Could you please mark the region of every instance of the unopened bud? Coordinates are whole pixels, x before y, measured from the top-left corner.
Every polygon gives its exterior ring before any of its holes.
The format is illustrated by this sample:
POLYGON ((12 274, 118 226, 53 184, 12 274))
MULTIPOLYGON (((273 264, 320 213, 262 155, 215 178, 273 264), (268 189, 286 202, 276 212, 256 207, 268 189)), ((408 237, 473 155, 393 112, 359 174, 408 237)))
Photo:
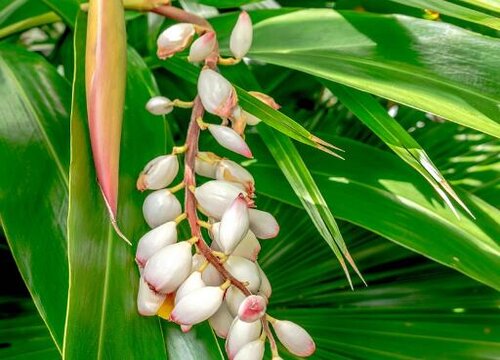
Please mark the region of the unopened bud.
POLYGON ((183 333, 187 333, 192 329, 192 325, 180 325, 181 330, 183 333))
POLYGON ((221 285, 224 281, 224 279, 218 270, 211 264, 209 264, 202 274, 202 278, 206 285, 209 286, 217 286, 221 285))
POLYGON ((203 69, 200 74, 198 80, 198 93, 203 105, 207 112, 226 118, 230 117, 233 109, 237 103, 237 94, 232 84, 216 71, 209 69, 203 69))
POLYGON ((245 187, 250 194, 254 192, 255 182, 253 177, 248 170, 243 167, 235 162, 227 159, 223 159, 217 164, 216 171, 216 178, 220 180, 224 180, 233 182, 237 182, 245 186, 245 187))
POLYGON ((240 305, 238 312, 238 318, 245 322, 253 322, 259 320, 266 312, 267 304, 267 300, 261 296, 257 295, 251 295, 246 297, 244 301, 240 305))
POLYGON ((277 236, 279 232, 279 226, 274 216, 267 212, 262 211, 255 209, 249 209, 250 228, 258 239, 266 239, 273 238, 277 236))
POLYGON ((221 158, 215 154, 211 152, 198 152, 195 162, 195 171, 198 175, 214 179, 216 178, 216 173, 218 164, 221 160, 221 158))
POLYGON ((248 282, 247 288, 251 292, 257 292, 260 286, 261 281, 258 269, 255 263, 245 258, 238 256, 230 255, 225 264, 226 269, 237 279, 241 282, 248 282))
POLYGON ((243 11, 239 16, 237 21, 232 31, 230 38, 230 48, 231 52, 235 58, 240 59, 244 57, 247 53, 251 46, 253 37, 253 32, 252 23, 250 17, 247 12, 243 11))
POLYGON ((223 214, 221 219, 218 239, 222 251, 227 254, 231 253, 236 247, 246 234, 248 232, 249 226, 248 206, 243 194, 239 194, 236 198, 223 214))
POLYGON ((185 281, 180 285, 176 292, 175 299, 175 304, 177 304, 183 297, 192 292, 196 290, 206 286, 206 285, 202 279, 202 275, 199 271, 195 271, 189 275, 185 281))
POLYGON ((208 286, 193 291, 184 296, 176 305, 173 310, 170 317, 171 320, 176 323, 186 325, 194 325, 206 320, 216 313, 221 305, 223 299, 224 291, 221 287, 215 286, 208 286))
POLYGON ((233 286, 232 286, 227 289, 225 299, 226 304, 229 311, 233 317, 237 316, 239 308, 239 307, 246 297, 239 289, 233 286))
POLYGON ((179 169, 179 163, 176 155, 165 155, 163 156, 159 156, 152 160, 146 165, 137 182, 137 190, 143 191, 147 189, 152 190, 156 190, 164 188, 171 184, 171 183, 175 178, 179 169))
POLYGON ((224 339, 227 337, 228 332, 233 320, 233 316, 230 313, 227 307, 226 302, 222 302, 221 306, 219 308, 215 314, 209 318, 210 325, 217 335, 218 336, 224 339))
POLYGON ((187 23, 179 23, 169 27, 160 34, 157 41, 158 50, 157 51, 157 56, 161 59, 166 59, 183 50, 190 44, 195 34, 195 28, 193 24, 187 23))
POLYGON ((206 260, 204 256, 202 254, 196 253, 198 254, 194 254, 192 258, 192 265, 191 272, 197 271, 202 265, 206 260))
POLYGON ((195 197, 202 209, 202 211, 205 215, 220 219, 225 211, 236 197, 243 192, 245 196, 244 187, 236 183, 218 180, 213 180, 205 183, 195 189, 195 197))
POLYGON ((150 289, 148 285, 145 281, 142 276, 139 280, 139 288, 137 300, 137 305, 139 314, 146 316, 152 316, 156 315, 159 309, 165 300, 166 296, 165 294, 159 294, 150 289))
POLYGON ((219 125, 209 124, 208 129, 212 135, 219 144, 225 148, 248 158, 253 158, 252 152, 246 143, 240 135, 232 129, 226 126, 219 125))
POLYGON ((252 114, 247 112, 243 110, 242 113, 246 122, 247 125, 254 126, 260 123, 262 120, 252 114))
POLYGON ((304 357, 312 355, 315 351, 316 347, 314 341, 304 328, 290 321, 282 320, 273 320, 271 323, 279 340, 288 351, 297 356, 304 357))
MULTIPOLYGON (((251 230, 248 230, 247 234, 243 238, 232 252, 226 252, 227 255, 233 255, 243 257, 255 262, 261 249, 260 243, 251 230)), ((220 223, 214 223, 210 232, 211 237, 214 240, 211 245, 212 250, 221 251, 222 249, 219 242, 220 223)))
POLYGON ((140 268, 144 267, 148 259, 162 248, 177 242, 177 233, 176 222, 170 221, 151 230, 141 237, 138 243, 136 254, 136 261, 140 268))
POLYGON ((191 46, 190 51, 188 58, 188 62, 200 62, 205 60, 213 51, 215 47, 216 43, 216 37, 215 32, 209 31, 203 35, 193 42, 191 46))
POLYGON ((182 211, 179 200, 167 189, 163 189, 155 191, 148 195, 144 201, 143 208, 143 214, 146 221, 151 228, 154 228, 169 221, 173 221, 176 217, 180 215, 182 211))
POLYGON ((230 360, 234 359, 237 353, 247 344, 258 339, 261 333, 262 326, 260 321, 250 323, 244 322, 240 320, 236 317, 231 325, 226 341, 225 345, 226 351, 230 360))
POLYGON ((143 274, 144 278, 151 288, 158 293, 166 294, 174 292, 184 281, 190 274, 192 260, 191 245, 187 240, 182 242, 166 246, 160 250, 149 259, 145 266, 143 274))
POLYGON ((276 102, 272 97, 266 94, 260 92, 254 91, 249 91, 249 94, 256 98, 270 107, 276 110, 278 110, 281 106, 278 104, 276 102))
POLYGON ((169 99, 165 97, 161 96, 157 96, 152 98, 146 103, 146 110, 150 112, 151 114, 156 115, 165 115, 171 113, 174 108, 173 102, 169 99))
POLYGON ((265 296, 267 300, 271 297, 272 293, 272 287, 270 282, 268 278, 258 263, 257 266, 259 270, 259 274, 261 279, 261 283, 260 287, 258 291, 259 294, 265 296))
POLYGON ((265 347, 264 341, 260 339, 257 339, 243 346, 238 352, 234 358, 234 360, 259 360, 263 359, 265 347))

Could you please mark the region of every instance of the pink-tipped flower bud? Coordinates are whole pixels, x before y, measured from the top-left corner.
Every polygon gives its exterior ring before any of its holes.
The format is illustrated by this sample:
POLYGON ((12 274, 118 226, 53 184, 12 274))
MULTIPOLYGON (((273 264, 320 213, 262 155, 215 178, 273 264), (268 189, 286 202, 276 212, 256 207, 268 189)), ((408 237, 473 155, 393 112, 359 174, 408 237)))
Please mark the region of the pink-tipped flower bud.
POLYGON ((140 175, 137 182, 137 190, 143 191, 147 189, 152 190, 156 190, 164 188, 171 184, 178 172, 179 168, 179 163, 176 155, 166 155, 157 157, 149 162, 148 163, 140 175))
POLYGON ((238 256, 230 255, 225 264, 226 269, 237 279, 241 282, 248 282, 247 288, 251 292, 257 292, 260 286, 261 281, 258 269, 255 263, 245 258, 238 256))
POLYGON ((188 62, 200 62, 205 60, 213 51, 215 47, 216 43, 216 37, 215 32, 209 31, 203 35, 193 42, 191 46, 190 51, 188 58, 188 62))
POLYGON ((250 49, 252 42, 253 36, 253 32, 252 23, 250 17, 247 12, 243 11, 239 16, 237 21, 232 31, 230 38, 230 48, 231 52, 235 58, 240 59, 244 57, 250 49))
POLYGON ((223 302, 220 307, 214 315, 209 318, 209 323, 212 328, 215 332, 218 337, 225 339, 227 336, 228 332, 233 320, 233 316, 230 313, 227 307, 226 302, 223 302))
POLYGON ((241 136, 229 127, 220 125, 209 124, 208 129, 212 135, 219 144, 225 148, 243 156, 247 158, 253 158, 252 152, 246 143, 241 136))
POLYGON ((220 222, 219 237, 219 244, 223 253, 230 254, 234 250, 247 233, 249 228, 249 223, 248 206, 244 196, 241 192, 223 214, 220 222))
POLYGON ((261 296, 257 295, 251 295, 246 297, 244 301, 240 305, 238 312, 238 318, 245 322, 253 322, 259 320, 266 312, 267 304, 267 300, 261 296))
POLYGON ((136 253, 136 261, 139 267, 143 269, 148 259, 161 249, 166 246, 173 244, 177 242, 177 223, 170 221, 151 230, 141 237, 138 243, 136 253))
POLYGON ((234 358, 234 360, 262 360, 264 355, 265 345, 264 340, 258 339, 247 344, 240 349, 234 358))
POLYGON ((233 161, 227 159, 223 159, 217 164, 216 169, 216 179, 223 180, 240 183, 244 186, 249 194, 253 194, 255 186, 255 182, 253 177, 250 172, 240 165, 233 161))
POLYGON ((200 74, 198 80, 198 93, 202 103, 207 112, 225 118, 229 118, 233 109, 237 103, 237 94, 232 84, 216 71, 209 69, 203 69, 200 74))
POLYGON ((166 294, 174 292, 185 280, 189 276, 192 262, 191 245, 188 241, 184 241, 176 244, 169 245, 161 249, 148 260, 144 269, 143 275, 145 280, 151 288, 158 293, 166 294))
POLYGON ((239 289, 233 286, 230 286, 227 290, 226 292, 225 301, 228 309, 230 313, 233 317, 236 317, 238 313, 239 307, 246 297, 239 289))
POLYGON ((179 23, 169 27, 160 34, 157 40, 157 56, 163 60, 172 56, 176 53, 181 51, 185 49, 191 42, 195 34, 195 28, 193 24, 187 23, 179 23))
POLYGON ((218 165, 221 160, 221 158, 215 154, 211 152, 198 152, 195 162, 195 171, 198 175, 210 178, 215 179, 218 165))
POLYGON ((220 287, 207 286, 193 291, 184 296, 175 306, 170 316, 171 320, 176 323, 186 325, 194 325, 206 320, 216 313, 223 301, 224 290, 220 287))
POLYGON ((312 355, 315 351, 316 347, 314 341, 304 328, 290 321, 282 320, 273 320, 271 323, 279 340, 288 351, 297 356, 306 357, 312 355))
POLYGON ((187 333, 192 329, 192 325, 180 325, 181 330, 183 333, 187 333))
POLYGON ((267 212, 262 211, 255 209, 249 209, 250 228, 257 238, 262 239, 266 239, 273 238, 277 236, 279 232, 279 226, 274 216, 267 212))
POLYGON ((199 271, 195 271, 189 275, 185 281, 180 285, 176 292, 175 301, 174 303, 177 304, 183 297, 192 292, 206 286, 206 285, 202 279, 202 275, 199 271))
POLYGON ((270 107, 276 110, 278 110, 281 106, 278 104, 276 102, 272 97, 266 94, 260 92, 254 91, 249 91, 249 94, 256 98, 270 107))
POLYGON ((258 263, 257 266, 259 270, 259 274, 261 279, 261 283, 260 287, 258 291, 258 294, 265 296, 266 300, 270 298, 272 294, 272 287, 270 282, 268 278, 258 263))
POLYGON ((173 102, 169 99, 165 97, 161 96, 157 96, 152 98, 146 103, 146 110, 151 113, 151 114, 161 116, 159 115, 164 115, 168 114, 173 111, 174 107, 173 102))
POLYGON ((166 296, 165 294, 159 294, 150 289, 148 285, 145 281, 142 276, 139 280, 139 289, 137 299, 137 303, 138 311, 141 315, 146 316, 152 316, 156 315, 159 309, 165 300, 166 296))
POLYGON ((173 220, 182 213, 180 201, 167 189, 161 189, 153 192, 146 197, 143 204, 143 215, 146 221, 151 228, 154 228, 169 221, 173 220))
POLYGON ((236 317, 231 325, 225 344, 226 352, 230 360, 234 359, 237 353, 247 344, 258 339, 261 333, 262 328, 260 320, 252 323, 243 322, 236 317))
POLYGON ((213 180, 205 183, 195 189, 195 197, 201 207, 203 213, 208 216, 218 219, 220 219, 225 211, 231 204, 234 199, 242 192, 246 195, 243 186, 239 185, 240 184, 225 181, 213 180))
MULTIPOLYGON (((260 243, 251 230, 250 229, 233 251, 230 253, 226 253, 227 255, 232 254, 230 255, 240 256, 255 262, 261 249, 260 243)), ((214 240, 211 245, 211 248, 216 251, 221 251, 222 249, 219 242, 219 237, 220 223, 214 223, 210 232, 213 239, 214 240)))

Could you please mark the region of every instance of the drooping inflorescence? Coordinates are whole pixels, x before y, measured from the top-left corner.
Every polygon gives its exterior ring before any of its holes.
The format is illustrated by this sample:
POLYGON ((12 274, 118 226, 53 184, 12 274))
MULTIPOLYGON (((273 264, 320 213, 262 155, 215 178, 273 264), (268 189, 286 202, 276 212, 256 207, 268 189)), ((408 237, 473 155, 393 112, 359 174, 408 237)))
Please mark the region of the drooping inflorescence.
MULTIPOLYGON (((136 187, 141 191, 151 190, 143 204, 144 219, 151 228, 138 242, 136 260, 141 274, 137 302, 139 314, 146 316, 160 316, 181 326, 182 331, 187 332, 196 324, 208 320, 215 333, 226 340, 226 351, 229 359, 247 360, 263 358, 266 339, 270 343, 273 359, 280 359, 270 324, 283 346, 296 356, 310 356, 315 350, 315 344, 307 332, 297 324, 284 320, 278 320, 266 313, 272 291, 271 284, 256 260, 261 248, 259 241, 276 237, 280 227, 272 214, 255 209, 255 180, 249 171, 237 163, 212 153, 198 150, 198 139, 201 131, 205 130, 223 147, 247 158, 253 158, 252 152, 242 136, 247 125, 256 125, 261 121, 240 107, 235 89, 217 70, 217 64, 229 65, 239 62, 249 50, 252 40, 252 23, 248 14, 244 11, 239 17, 230 37, 230 49, 234 58, 220 58, 215 31, 189 23, 180 23, 167 28, 158 38, 158 56, 164 60, 185 49, 191 44, 188 60, 195 63, 204 63, 198 79, 198 95, 193 102, 185 102, 160 96, 152 98, 145 106, 148 111, 156 115, 168 114, 176 107, 192 107, 192 115, 185 145, 174 148, 171 154, 159 156, 149 162, 139 176, 136 187), (188 219, 192 237, 186 240, 178 239, 177 225, 188 219), (168 189, 179 172, 179 156, 184 156, 184 177, 181 183, 168 189), (221 124, 205 123, 202 118, 205 111, 221 118, 221 124), (203 239, 201 228, 205 228, 211 239, 210 245, 203 239), (185 194, 183 206, 176 195, 183 188, 185 194), (202 185, 196 185, 196 174, 206 180, 202 185)), ((275 109, 279 107, 269 95, 251 91, 253 96, 275 109)))

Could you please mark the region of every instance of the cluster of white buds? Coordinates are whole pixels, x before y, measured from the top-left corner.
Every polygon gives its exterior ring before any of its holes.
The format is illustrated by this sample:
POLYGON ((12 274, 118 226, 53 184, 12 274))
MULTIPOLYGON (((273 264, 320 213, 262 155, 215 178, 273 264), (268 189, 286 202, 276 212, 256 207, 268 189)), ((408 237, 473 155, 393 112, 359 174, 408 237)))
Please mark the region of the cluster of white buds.
MULTIPOLYGON (((315 351, 315 345, 308 333, 298 325, 288 321, 276 320, 266 312, 272 289, 269 280, 257 261, 261 246, 259 240, 274 238, 278 235, 279 225, 271 213, 255 209, 255 180, 249 171, 236 162, 209 152, 198 151, 198 133, 206 129, 220 145, 247 158, 252 158, 252 153, 242 135, 247 124, 256 125, 261 121, 239 107, 235 89, 216 69, 214 63, 209 63, 208 57, 219 58, 215 32, 205 30, 191 46, 189 60, 195 62, 205 61, 205 67, 201 70, 198 81, 198 97, 192 102, 184 102, 159 96, 151 99, 146 105, 146 109, 156 115, 168 114, 175 106, 193 107, 193 115, 185 145, 173 148, 172 154, 157 157, 148 163, 138 178, 137 187, 140 191, 152 190, 143 203, 144 218, 152 229, 140 239, 137 247, 136 260, 141 275, 137 301, 139 313, 145 316, 160 316, 179 325, 184 333, 190 330, 192 326, 207 320, 217 335, 226 340, 226 351, 229 359, 248 360, 263 358, 266 338, 270 342, 274 360, 280 359, 270 324, 284 347, 297 356, 309 356, 315 351), (177 226, 187 218, 193 237, 179 242, 177 226), (185 177, 178 185, 167 188, 177 176, 179 169, 178 156, 184 154, 185 177), (204 110, 222 118, 221 124, 205 123, 202 118, 204 110), (185 193, 184 211, 175 193, 182 189, 185 193), (195 175, 210 179, 196 187, 195 175), (204 241, 201 229, 205 229, 211 240, 210 245, 204 241), (198 218, 203 213, 205 220, 198 218)), ((158 40, 158 56, 165 59, 186 48, 199 30, 194 24, 182 23, 170 27, 161 34, 158 40)), ((230 47, 235 59, 241 59, 249 50, 252 39, 252 24, 247 12, 242 12, 231 34, 230 47)), ((253 92, 254 96, 273 108, 279 107, 269 95, 253 92)))

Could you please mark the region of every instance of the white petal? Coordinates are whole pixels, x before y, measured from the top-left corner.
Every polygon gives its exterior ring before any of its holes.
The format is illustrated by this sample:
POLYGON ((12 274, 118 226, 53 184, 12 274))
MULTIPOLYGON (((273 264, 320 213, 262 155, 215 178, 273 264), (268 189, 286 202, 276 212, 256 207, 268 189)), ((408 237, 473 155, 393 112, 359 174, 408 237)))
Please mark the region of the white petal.
POLYGON ((180 215, 182 211, 180 202, 170 191, 165 189, 155 191, 148 195, 144 201, 143 208, 143 214, 146 221, 151 228, 154 228, 169 221, 173 220, 180 215))
POLYGON ((239 154, 248 158, 253 158, 251 151, 246 143, 241 136, 232 129, 226 126, 219 125, 209 124, 208 129, 212 135, 219 144, 227 149, 239 154))
POLYGON ((235 26, 232 31, 230 39, 230 48, 231 52, 235 58, 240 58, 244 57, 250 48, 252 43, 253 33, 252 23, 250 18, 247 12, 243 11, 240 15, 235 26))
POLYGON ((159 309, 165 300, 166 296, 165 294, 159 294, 150 289, 148 285, 142 276, 139 281, 139 287, 137 301, 138 312, 144 316, 152 316, 156 315, 159 309))
POLYGON ((249 209, 250 228, 258 239, 266 239, 273 238, 277 236, 279 232, 279 226, 274 216, 267 212, 262 211, 255 209, 249 209))
POLYGON ((226 293, 225 300, 227 307, 229 311, 233 317, 236 317, 238 313, 239 307, 246 297, 239 289, 233 286, 231 286, 227 289, 226 293))
POLYGON ((226 210, 223 215, 220 222, 219 237, 219 243, 223 252, 227 254, 230 254, 248 232, 249 226, 248 206, 243 194, 239 194, 238 196, 226 210))
POLYGON ((258 269, 255 263, 245 258, 231 255, 228 258, 225 264, 226 269, 237 279, 242 282, 247 282, 249 283, 247 287, 250 292, 257 292, 260 286, 261 281, 258 269))
POLYGON ((299 356, 304 357, 312 355, 314 352, 316 347, 314 342, 310 335, 300 326, 290 321, 282 320, 275 320, 277 321, 271 322, 277 336, 284 347, 293 354, 299 356))
POLYGON ((244 117, 247 125, 254 126, 260 123, 262 120, 252 114, 245 111, 242 111, 244 117))
POLYGON ((187 279, 180 285, 176 292, 175 301, 176 305, 183 297, 192 292, 196 290, 206 286, 206 285, 202 279, 202 275, 198 270, 190 274, 187 279))
POLYGON ((191 246, 186 240, 182 242, 166 246, 160 250, 149 259, 145 266, 143 275, 148 284, 157 292, 165 294, 174 292, 190 274, 192 261, 191 246))
POLYGON ((247 344, 240 349, 234 358, 234 360, 259 360, 263 359, 265 347, 264 341, 258 339, 247 344))
POLYGON ((262 326, 260 320, 252 323, 247 323, 235 318, 230 328, 226 342, 226 352, 230 360, 234 359, 234 358, 239 351, 241 349, 247 344, 258 339, 261 333, 262 326))
POLYGON ((192 265, 191 272, 197 271, 205 261, 205 257, 201 254, 194 254, 192 258, 192 265))
POLYGON ((229 181, 233 182, 237 182, 245 186, 246 189, 253 191, 255 181, 252 175, 244 168, 240 165, 233 161, 227 159, 223 159, 217 164, 216 171, 216 179, 229 181))
POLYGON ((257 295, 251 295, 246 297, 240 305, 238 312, 238 318, 245 322, 253 322, 259 320, 266 312, 267 304, 267 300, 261 296, 257 295))
POLYGON ((147 111, 154 115, 165 115, 170 113, 173 109, 174 108, 173 103, 171 100, 165 97, 161 96, 157 96, 152 98, 147 102, 146 107, 147 111))
POLYGON ((188 61, 193 62, 199 62, 203 61, 211 54, 215 47, 216 43, 216 37, 214 32, 211 31, 206 33, 193 42, 191 46, 188 61))
POLYGON ((179 169, 179 163, 176 155, 163 155, 165 156, 160 156, 150 161, 145 167, 139 178, 137 185, 138 189, 142 191, 147 189, 156 190, 164 188, 171 184, 171 183, 175 178, 179 169))
POLYGON ((141 237, 138 243, 136 254, 136 261, 139 266, 143 267, 151 256, 162 248, 177 242, 177 223, 170 221, 151 230, 141 237))
POLYGON ((222 159, 215 154, 211 152, 199 152, 196 157, 195 164, 195 172, 199 175, 210 178, 215 179, 217 167, 219 162, 222 159))
POLYGON ((219 287, 207 286, 193 291, 183 297, 175 306, 170 316, 171 320, 179 324, 192 325, 202 322, 214 315, 221 305, 223 299, 224 291, 219 287))
POLYGON ((215 218, 220 219, 225 210, 229 207, 233 200, 241 193, 246 194, 242 186, 236 183, 217 180, 213 180, 205 183, 195 189, 195 197, 202 209, 202 212, 207 215, 215 218))
POLYGON ((157 54, 160 59, 165 59, 172 56, 177 52, 184 50, 191 42, 195 33, 195 29, 193 24, 187 23, 179 23, 169 27, 160 34, 157 40, 157 45, 158 47, 157 54))
POLYGON ((260 266, 257 263, 257 266, 259 270, 259 274, 261 279, 261 283, 260 287, 258 291, 259 294, 264 296, 268 299, 271 297, 272 293, 272 287, 270 282, 268 278, 260 266))
POLYGON ((230 313, 227 307, 226 302, 223 302, 217 311, 213 316, 209 318, 210 325, 217 335, 218 336, 225 339, 227 336, 228 332, 233 320, 233 316, 230 313))
POLYGON ((198 80, 198 93, 203 105, 207 112, 223 117, 228 118, 231 114, 233 109, 237 102, 236 92, 230 82, 217 72, 210 69, 203 69, 200 74, 198 80))
POLYGON ((217 286, 221 285, 224 281, 224 279, 217 269, 212 265, 210 263, 204 271, 203 270, 202 277, 203 281, 209 286, 217 286))
POLYGON ((244 238, 240 242, 233 252, 232 251, 232 255, 239 256, 246 258, 254 262, 256 261, 261 248, 260 244, 258 240, 251 230, 249 230, 244 238))

